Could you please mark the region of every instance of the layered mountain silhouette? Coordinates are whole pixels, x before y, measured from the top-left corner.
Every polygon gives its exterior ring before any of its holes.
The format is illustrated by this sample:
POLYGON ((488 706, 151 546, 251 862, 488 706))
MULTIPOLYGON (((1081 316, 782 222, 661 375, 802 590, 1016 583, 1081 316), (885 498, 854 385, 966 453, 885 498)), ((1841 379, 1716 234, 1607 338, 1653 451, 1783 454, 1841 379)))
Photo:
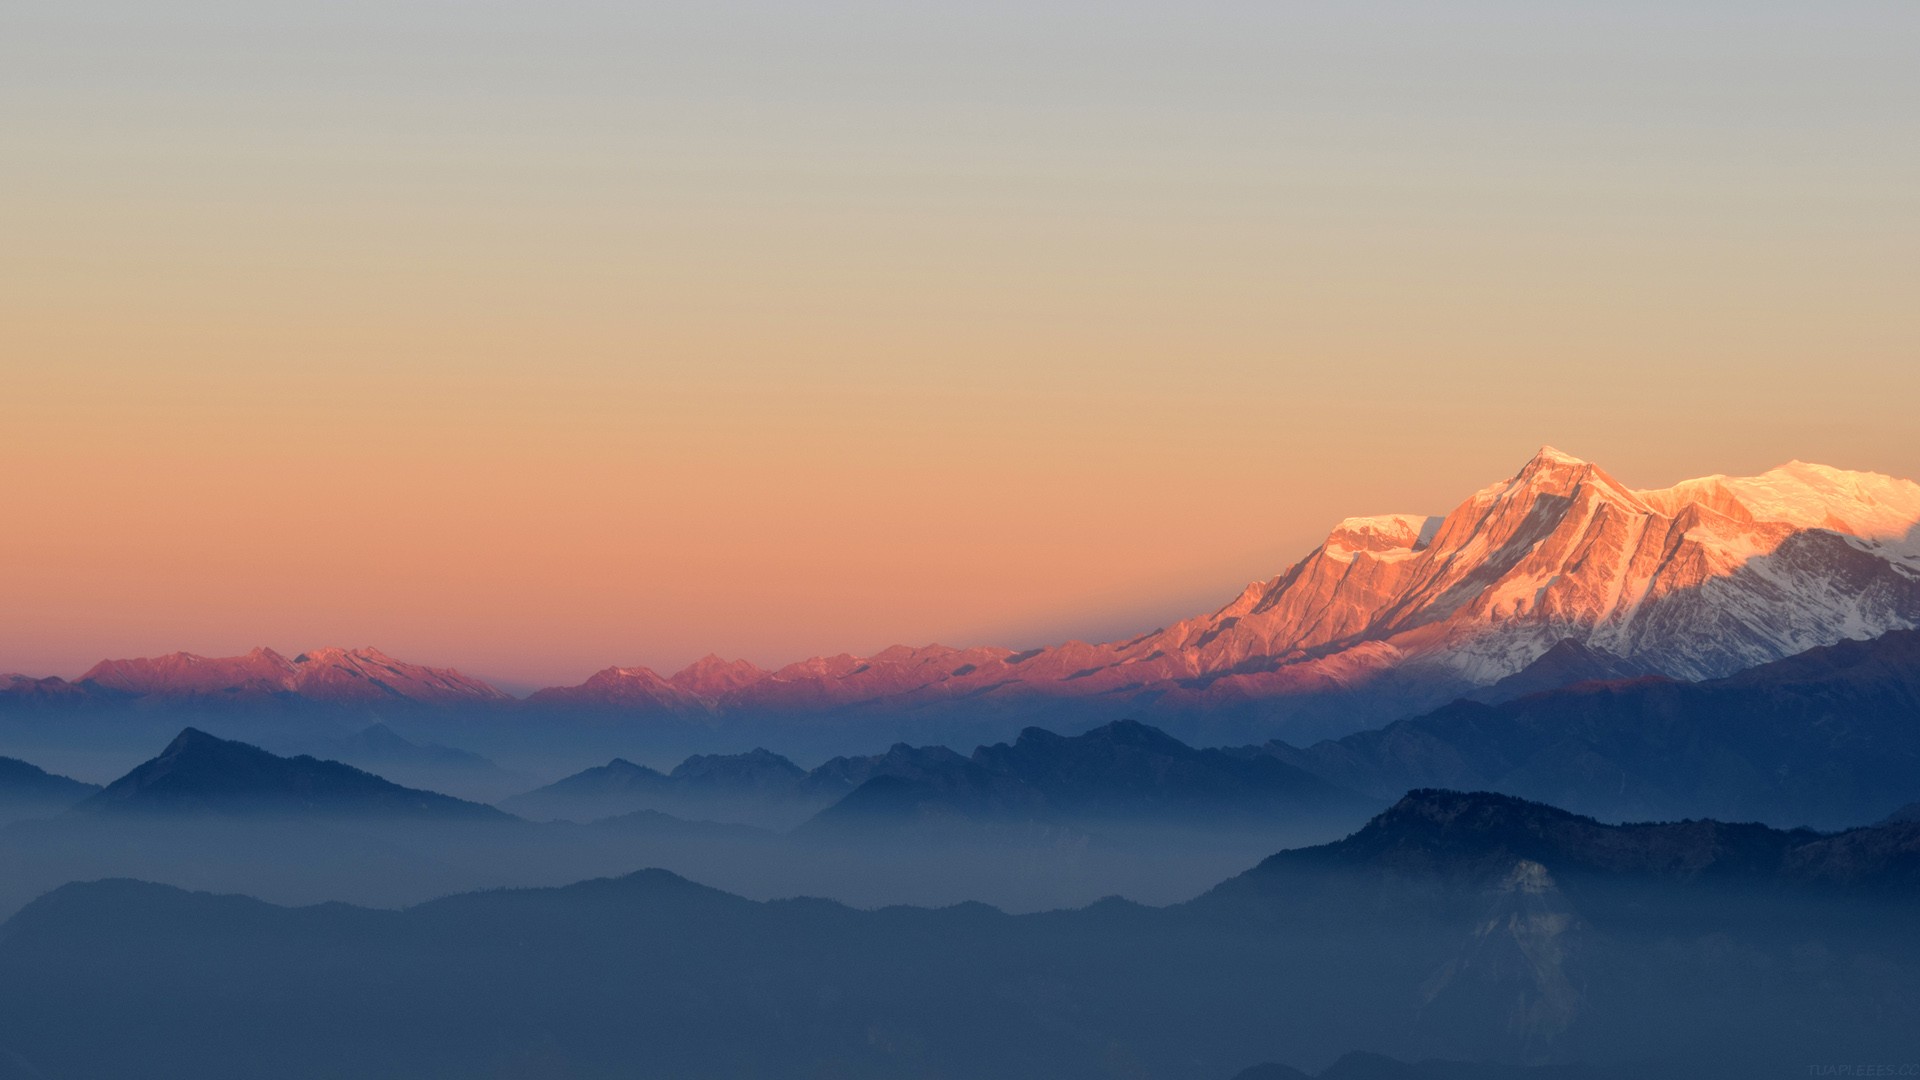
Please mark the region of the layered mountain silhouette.
POLYGON ((506 769, 484 756, 470 751, 433 742, 417 742, 407 739, 385 723, 376 723, 342 737, 307 737, 297 747, 320 759, 341 761, 411 787, 448 791, 481 801, 499 798, 525 789, 528 777, 506 769))
POLYGON ((1257 823, 1291 819, 1354 817, 1379 805, 1266 753, 1195 749, 1155 728, 1133 721, 1116 721, 1072 738, 1030 727, 1013 742, 979 747, 969 758, 945 747, 896 745, 883 754, 837 757, 808 772, 770 751, 690 757, 668 775, 620 758, 505 801, 501 805, 521 816, 585 821, 648 808, 690 817, 790 825, 819 811, 807 828, 816 835, 847 829, 896 828, 932 822, 1038 822, 1092 824, 1105 820, 1151 821, 1169 827, 1200 824, 1257 823))
POLYGON ((7 757, 0 757, 0 822, 21 818, 55 813, 74 805, 100 790, 98 786, 47 772, 27 762, 7 757))
POLYGON ((769 669, 711 656, 670 675, 631 665, 516 700, 479 680, 367 649, 105 661, 72 680, 0 675, 0 720, 45 746, 47 732, 81 731, 116 769, 180 731, 160 754, 101 789, 0 757, 0 1076, 283 1076, 1247 1077, 1248 1080, 1801 1076, 1810 1064, 1920 1061, 1920 484, 1796 462, 1753 478, 1708 477, 1657 490, 1628 489, 1594 464, 1545 448, 1515 474, 1444 513, 1353 518, 1281 573, 1211 613, 1119 641, 1031 649, 899 647, 769 669), (497 765, 427 737, 498 752, 552 739, 543 775, 615 754, 695 753, 669 772, 622 758, 504 801, 503 810, 428 790, 442 779, 501 785, 497 765), (897 906, 987 896, 1032 913, 897 906), (286 756, 214 734, 274 732, 286 756), (245 892, 289 905, 128 880, 245 892))
POLYGON ((1368 809, 1367 800, 1273 757, 1193 748, 1157 729, 1135 721, 1117 721, 1071 738, 1038 728, 1027 728, 1016 741, 980 747, 969 759, 950 753, 907 755, 902 747, 868 766, 869 778, 808 824, 815 831, 887 828, 943 822, 1038 821, 1093 826, 1113 820, 1151 821, 1168 826, 1229 824, 1356 814, 1368 809))
POLYGON ((1836 827, 1875 821, 1920 795, 1920 631, 1894 631, 1876 639, 1821 647, 1719 680, 1688 684, 1659 678, 1587 683, 1495 704, 1459 701, 1429 714, 1303 749, 1271 742, 1262 750, 1343 786, 1384 798, 1417 786, 1492 788, 1614 819, 1652 819, 1707 816, 1836 827))
POLYGON ((506 816, 494 808, 427 791, 406 788, 347 765, 305 756, 283 758, 248 744, 222 739, 189 727, 159 754, 74 807, 73 813, 124 815, 190 814, 404 817, 452 820, 505 820, 506 816))
POLYGON ((460 672, 403 662, 373 648, 322 648, 288 657, 263 646, 239 657, 209 658, 183 651, 158 657, 101 661, 74 680, 9 676, 0 685, 0 705, 18 708, 129 704, 209 706, 304 702, 366 708, 395 705, 468 707, 511 702, 511 695, 460 672))
MULTIPOLYGON (((1034 731, 1016 747, 1028 780, 1002 765, 989 770, 948 749, 896 747, 880 755, 837 759, 809 773, 768 752, 695 756, 667 775, 623 762, 586 773, 542 797, 589 806, 572 821, 533 821, 312 756, 287 757, 190 728, 105 789, 43 809, 0 829, 0 917, 62 881, 131 875, 196 888, 240 889, 294 904, 338 900, 395 905, 468 888, 562 882, 651 862, 756 895, 823 894, 865 904, 989 899, 1025 910, 1076 904, 1116 892, 1163 903, 1188 897, 1279 846, 1322 839, 1354 827, 1377 805, 1271 760, 1248 767, 1241 755, 1192 750, 1136 725, 1117 727, 1069 740, 1034 731), (925 812, 882 814, 873 802, 876 778, 932 783, 925 812), (848 812, 820 827, 794 829, 826 807, 851 799, 848 812), (937 807, 976 781, 992 798, 937 807), (1149 744, 1145 756, 1123 744, 1149 744), (1070 782, 1050 774, 1073 769, 1070 782)), ((538 818, 539 799, 507 803, 538 818)), ((982 758, 1016 748, 985 747, 982 758)))
POLYGON ((556 888, 461 894, 395 912, 336 904, 294 909, 118 879, 65 886, 30 904, 0 928, 0 1010, 16 1057, 52 1075, 181 1077, 559 1074, 580 1078, 650 1075, 1049 1077, 1230 1077, 1260 1061, 1327 1076, 1474 1076, 1753 1077, 1786 1062, 1910 1061, 1920 1040, 1920 926, 1914 918, 1920 825, 1881 826, 1830 836, 1710 822, 1616 827, 1506 796, 1426 791, 1409 795, 1346 841, 1279 854, 1193 902, 1160 909, 1109 900, 1078 910, 1012 917, 981 905, 859 910, 820 900, 748 901, 658 870, 556 888), (1387 1071, 1394 1059, 1463 1061, 1458 1071, 1387 1071))
POLYGON ((1530 875, 1535 865, 1563 879, 1641 880, 1703 886, 1726 882, 1766 883, 1768 887, 1857 894, 1903 894, 1920 880, 1920 824, 1901 822, 1829 833, 1705 819, 1656 823, 1608 824, 1546 804, 1495 793, 1425 789, 1410 792, 1353 835, 1330 844, 1278 853, 1195 903, 1205 903, 1288 888, 1294 880, 1333 869, 1426 881, 1443 879, 1477 888, 1508 885, 1517 866, 1530 875))
POLYGON ((298 904, 340 900, 377 904, 409 903, 467 888, 559 882, 628 869, 637 861, 661 861, 694 872, 720 872, 727 880, 751 882, 775 854, 799 867, 803 854, 777 851, 775 834, 741 825, 690 821, 646 810, 586 825, 528 822, 491 806, 399 784, 340 762, 303 755, 288 757, 188 728, 155 755, 104 788, 91 787, 51 809, 0 823, 0 917, 62 882, 131 875, 196 888, 238 889, 298 904))
POLYGON ((516 814, 538 820, 557 819, 591 821, 639 811, 662 811, 689 818, 749 822, 782 826, 793 824, 842 792, 818 790, 808 782, 808 773, 786 758, 761 748, 743 754, 691 756, 668 774, 620 758, 502 801, 502 806, 516 814))
POLYGON ((817 657, 771 671, 710 656, 670 676, 641 667, 608 667, 579 686, 548 688, 521 703, 459 672, 402 663, 373 650, 319 650, 287 659, 267 649, 223 660, 188 655, 101 663, 77 680, 9 678, 0 705, 33 708, 128 702, 291 699, 363 706, 400 703, 709 727, 826 712, 897 726, 912 718, 1054 716, 1056 723, 1129 715, 1161 717, 1188 734, 1292 730, 1344 733, 1487 690, 1495 700, 1593 677, 1652 674, 1688 680, 1717 678, 1811 648, 1920 625, 1920 484, 1796 461, 1756 477, 1708 477, 1654 490, 1629 490, 1596 465, 1545 447, 1514 476, 1479 491, 1445 515, 1397 514, 1343 520, 1319 547, 1275 578, 1251 584, 1219 610, 1120 641, 1030 649, 897 646, 869 656, 817 657))
POLYGON ((385 724, 373 724, 347 737, 329 740, 326 747, 340 760, 373 762, 481 770, 499 768, 484 756, 456 748, 433 743, 421 744, 410 741, 385 724))

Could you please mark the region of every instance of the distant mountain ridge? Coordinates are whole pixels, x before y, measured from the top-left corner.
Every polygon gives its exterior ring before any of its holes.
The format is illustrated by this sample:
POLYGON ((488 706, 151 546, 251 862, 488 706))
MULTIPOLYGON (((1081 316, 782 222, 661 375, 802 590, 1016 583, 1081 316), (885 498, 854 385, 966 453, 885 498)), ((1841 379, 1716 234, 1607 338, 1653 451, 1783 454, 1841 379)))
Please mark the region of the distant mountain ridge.
POLYGON ((93 694, 160 700, 248 699, 277 695, 344 703, 407 702, 712 726, 766 717, 827 713, 876 717, 1058 713, 1091 718, 1236 716, 1253 725, 1307 724, 1309 732, 1368 727, 1513 679, 1511 694, 1552 687, 1557 679, 1641 673, 1691 680, 1714 678, 1815 647, 1920 626, 1920 483, 1795 461, 1756 477, 1707 477, 1656 490, 1629 490, 1598 466, 1548 447, 1510 478, 1479 491, 1444 516, 1396 514, 1342 520, 1319 547, 1277 577, 1250 585, 1219 610, 1120 641, 1029 649, 895 646, 870 656, 815 657, 771 671, 710 655, 669 676, 638 666, 605 668, 577 686, 544 688, 522 702, 456 671, 406 664, 373 650, 317 650, 288 660, 267 648, 226 660, 189 656, 103 662, 74 683, 14 677, 0 691, 0 705, 54 704, 93 694))
POLYGON ((922 755, 898 765, 884 761, 872 768, 871 777, 808 824, 814 830, 912 827, 933 822, 1017 820, 1095 826, 1106 820, 1153 820, 1170 826, 1209 823, 1216 827, 1260 821, 1335 818, 1367 811, 1379 805, 1273 757, 1191 747, 1157 729, 1135 721, 1116 721, 1075 737, 1031 727, 1012 742, 979 747, 971 757, 922 755))
POLYGON ((73 814, 155 814, 220 813, 349 816, 390 816, 451 820, 509 820, 500 810, 433 792, 407 788, 342 763, 304 756, 284 758, 244 743, 226 740, 189 727, 160 753, 75 806, 73 814))
POLYGON ((501 802, 504 808, 527 817, 591 820, 639 810, 665 811, 680 816, 791 825, 806 817, 809 835, 822 836, 838 830, 909 829, 933 823, 1094 823, 1104 820, 1152 821, 1165 827, 1262 823, 1291 819, 1352 819, 1381 805, 1267 753, 1193 748, 1152 727, 1135 721, 1115 721, 1073 737, 1028 727, 1014 742, 980 746, 968 757, 946 747, 897 744, 882 754, 836 757, 809 771, 763 749, 735 755, 695 755, 667 774, 619 758, 501 802))
POLYGON ((1640 820, 1712 816, 1834 828, 1874 822, 1920 793, 1920 631, 1908 630, 1816 648, 1721 679, 1692 684, 1662 679, 1589 682, 1493 704, 1461 700, 1424 715, 1303 748, 1273 741, 1261 749, 1340 785, 1382 797, 1418 787, 1490 788, 1613 819, 1640 820))
POLYGON ((345 738, 330 740, 325 747, 334 759, 350 761, 361 760, 383 764, 429 764, 457 768, 487 769, 498 767, 484 757, 461 749, 435 744, 420 745, 406 739, 385 724, 374 724, 345 738))
POLYGON ((476 801, 490 802, 525 789, 531 779, 524 774, 504 768, 481 754, 438 743, 418 743, 406 738, 384 723, 375 723, 350 734, 331 738, 313 732, 262 747, 284 755, 304 753, 323 760, 344 762, 412 788, 440 791, 476 801))
POLYGON ((0 757, 0 823, 7 819, 53 813, 71 806, 100 790, 99 786, 48 772, 27 762, 9 757, 0 757))
POLYGON ((594 821, 637 812, 666 812, 685 818, 784 826, 793 824, 842 792, 809 783, 809 774, 787 758, 763 749, 725 755, 693 755, 667 773, 619 758, 501 801, 503 809, 535 819, 594 821))
POLYGON ((211 697, 266 696, 291 693, 319 700, 373 702, 404 700, 436 704, 445 704, 507 700, 511 695, 451 669, 440 669, 402 662, 374 648, 327 648, 303 652, 290 659, 269 648, 260 647, 240 657, 208 658, 182 652, 155 658, 102 661, 82 675, 78 681, 130 694, 178 697, 211 697))
MULTIPOLYGON (((699 681, 634 669, 608 669, 590 686, 632 685, 634 707, 659 707, 665 686, 698 699, 683 706, 708 714, 785 707, 923 707, 960 701, 977 708, 1024 695, 1066 700, 1108 698, 1161 710, 1218 708, 1356 689, 1380 680, 1408 683, 1394 697, 1437 702, 1515 676, 1556 649, 1579 648, 1594 671, 1656 673, 1683 679, 1714 678, 1817 646, 1920 624, 1920 484, 1796 462, 1753 478, 1708 477, 1657 490, 1629 490, 1596 465, 1545 447, 1519 473, 1474 495, 1446 516, 1391 515, 1343 520, 1322 545, 1283 575, 1251 585, 1220 611, 1122 641, 1027 650, 893 647, 871 657, 821 657, 766 673, 736 665, 724 690, 702 693, 699 681)), ((541 701, 579 699, 576 691, 552 690, 541 701)))
POLYGON ((1495 793, 1424 789, 1411 791, 1353 835, 1326 845, 1281 852, 1216 891, 1266 885, 1298 869, 1318 871, 1332 867, 1385 871, 1409 877, 1445 876, 1464 880, 1503 877, 1519 862, 1538 863, 1557 875, 1580 874, 1702 883, 1723 879, 1771 882, 1821 888, 1903 891, 1920 881, 1920 824, 1895 822, 1832 834, 1706 819, 1656 823, 1608 824, 1549 805, 1495 793))

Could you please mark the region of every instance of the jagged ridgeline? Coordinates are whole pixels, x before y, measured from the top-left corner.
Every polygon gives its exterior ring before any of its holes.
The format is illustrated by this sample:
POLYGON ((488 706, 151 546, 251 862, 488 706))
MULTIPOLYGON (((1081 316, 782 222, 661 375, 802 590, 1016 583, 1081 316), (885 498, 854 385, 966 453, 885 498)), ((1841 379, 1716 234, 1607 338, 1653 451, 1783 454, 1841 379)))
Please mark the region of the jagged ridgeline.
POLYGON ((1001 738, 1032 721, 1063 727, 1129 716, 1155 721, 1179 736, 1213 743, 1280 737, 1296 742, 1377 725, 1506 682, 1510 694, 1601 676, 1656 674, 1683 679, 1715 678, 1818 646, 1920 625, 1920 484, 1797 462, 1754 477, 1708 477, 1653 490, 1629 489, 1596 465, 1544 448, 1515 475, 1475 493, 1445 515, 1393 514, 1341 521, 1321 546, 1275 577, 1249 585, 1219 610, 1121 640, 1030 649, 896 646, 871 656, 817 657, 773 670, 711 656, 669 676, 638 666, 609 667, 576 686, 547 688, 520 702, 458 672, 404 663, 373 650, 318 650, 288 659, 268 649, 229 659, 174 656, 102 663, 75 681, 8 677, 0 705, 14 712, 170 703, 426 709, 584 726, 632 725, 693 745, 726 743, 723 733, 792 732, 794 718, 832 719, 808 730, 813 743, 852 750, 895 739, 1001 738))

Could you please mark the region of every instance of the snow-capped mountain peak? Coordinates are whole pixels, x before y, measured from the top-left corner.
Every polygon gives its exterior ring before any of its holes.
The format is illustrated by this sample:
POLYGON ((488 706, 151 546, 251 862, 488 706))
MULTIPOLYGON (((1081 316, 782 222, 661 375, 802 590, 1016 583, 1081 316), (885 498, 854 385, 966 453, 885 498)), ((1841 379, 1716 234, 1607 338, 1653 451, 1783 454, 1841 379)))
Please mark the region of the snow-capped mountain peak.
POLYGON ((1512 674, 1560 640, 1574 639, 1681 677, 1718 675, 1820 643, 1915 625, 1920 603, 1909 587, 1915 562, 1907 549, 1920 519, 1920 484, 1797 461, 1752 478, 1715 476, 1654 490, 1632 490, 1592 463, 1547 446, 1507 480, 1480 490, 1434 524, 1417 514, 1348 519, 1302 562, 1216 617, 1175 627, 1200 671, 1245 667, 1254 655, 1286 660, 1290 651, 1326 652, 1370 642, 1393 646, 1380 661, 1396 665, 1415 660, 1454 668, 1471 683, 1512 674))
POLYGON ((295 694, 315 700, 375 702, 408 701, 444 704, 507 699, 504 692, 452 669, 435 668, 403 662, 373 648, 323 648, 303 652, 290 659, 270 648, 258 647, 239 657, 210 658, 182 651, 158 657, 102 661, 82 675, 79 681, 130 694, 241 700, 278 694, 295 694))
MULTIPOLYGON (((1272 732, 1300 702, 1324 699, 1346 730, 1438 704, 1547 663, 1524 683, 1531 686, 1560 669, 1714 677, 1819 646, 1920 625, 1920 483, 1795 461, 1753 477, 1709 476, 1655 489, 1632 489, 1593 462, 1544 446, 1511 476, 1475 492, 1445 514, 1397 513, 1346 518, 1317 547, 1276 577, 1252 583, 1219 609, 1122 640, 1032 648, 897 646, 866 656, 820 656, 771 670, 709 655, 668 676, 644 667, 607 667, 578 686, 549 688, 528 701, 539 708, 675 713, 706 723, 729 715, 858 710, 909 712, 942 705, 975 713, 1025 701, 1045 711, 1070 698, 1106 715, 1253 714, 1272 732)), ((122 694, 240 697, 289 693, 332 700, 495 701, 506 695, 457 672, 402 663, 374 649, 319 649, 288 658, 264 647, 239 657, 209 658, 188 654, 100 663, 77 683, 21 679, 18 694, 63 700, 89 684, 122 694)))

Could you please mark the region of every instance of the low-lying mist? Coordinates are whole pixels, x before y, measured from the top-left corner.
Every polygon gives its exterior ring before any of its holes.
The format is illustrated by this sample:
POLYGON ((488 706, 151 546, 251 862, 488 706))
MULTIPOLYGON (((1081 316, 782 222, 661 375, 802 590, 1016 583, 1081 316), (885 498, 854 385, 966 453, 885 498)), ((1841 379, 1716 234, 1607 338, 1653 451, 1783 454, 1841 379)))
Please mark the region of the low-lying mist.
POLYGON ((73 881, 126 876, 196 890, 243 893, 287 905, 339 901, 390 908, 472 889, 560 884, 655 867, 753 899, 816 896, 862 907, 902 904, 935 906, 978 900, 1016 913, 1077 906, 1115 895, 1156 906, 1188 899, 1278 850, 1336 838, 1348 826, 1328 823, 1214 835, 1157 825, 1117 825, 1099 834, 1057 826, 1012 826, 857 838, 790 836, 744 826, 682 821, 646 812, 601 822, 410 822, 385 818, 311 819, 195 814, 127 818, 68 815, 0 827, 0 919, 51 888, 73 881))

